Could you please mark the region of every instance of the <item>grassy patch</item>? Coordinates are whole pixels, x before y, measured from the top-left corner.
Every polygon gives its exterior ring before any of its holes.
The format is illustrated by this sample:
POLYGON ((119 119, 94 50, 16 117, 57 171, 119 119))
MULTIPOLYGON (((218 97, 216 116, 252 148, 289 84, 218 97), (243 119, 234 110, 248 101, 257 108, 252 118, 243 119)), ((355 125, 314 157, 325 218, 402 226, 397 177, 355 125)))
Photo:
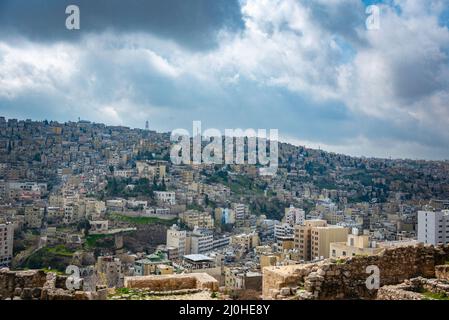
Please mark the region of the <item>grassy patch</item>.
POLYGON ((232 192, 239 194, 244 194, 250 192, 250 193, 254 193, 257 195, 263 195, 264 191, 265 190, 259 187, 251 178, 244 176, 241 175, 233 177, 232 181, 228 184, 232 192))
POLYGON ((443 293, 434 293, 427 291, 426 291, 422 293, 426 299, 433 300, 449 300, 449 296, 447 294, 443 293))
POLYGON ((113 214, 109 217, 113 220, 116 220, 130 223, 131 224, 143 225, 150 224, 160 224, 170 226, 177 222, 177 218, 168 220, 160 219, 156 217, 131 217, 118 214, 113 214))
POLYGON ((44 247, 35 252, 26 259, 21 267, 31 269, 50 269, 50 267, 52 271, 57 271, 64 272, 67 265, 70 264, 73 254, 73 252, 62 245, 51 247, 44 247))
POLYGON ((46 268, 42 268, 44 269, 40 269, 46 273, 54 273, 58 275, 66 275, 65 273, 58 270, 46 268))
POLYGON ((112 237, 111 235, 103 234, 98 234, 94 235, 88 235, 86 238, 86 244, 89 248, 101 246, 101 245, 98 244, 99 241, 104 239, 107 238, 112 237))
POLYGON ((52 254, 60 256, 68 257, 72 257, 74 252, 68 249, 63 245, 57 245, 59 246, 51 247, 46 247, 47 251, 52 254))
POLYGON ((115 291, 116 294, 129 294, 131 293, 131 289, 127 288, 117 288, 115 291))

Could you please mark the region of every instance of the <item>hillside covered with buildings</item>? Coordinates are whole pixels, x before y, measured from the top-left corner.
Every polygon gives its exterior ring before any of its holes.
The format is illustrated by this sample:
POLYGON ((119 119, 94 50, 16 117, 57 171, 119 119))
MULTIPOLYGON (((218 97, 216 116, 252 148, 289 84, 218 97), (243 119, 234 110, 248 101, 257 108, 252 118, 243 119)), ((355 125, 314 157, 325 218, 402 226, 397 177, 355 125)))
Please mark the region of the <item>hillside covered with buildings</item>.
MULTIPOLYGON (((214 299, 241 299, 281 297, 285 287, 261 288, 271 282, 264 276, 282 277, 282 271, 277 271, 272 267, 306 269, 314 264, 320 266, 331 259, 335 265, 342 259, 378 256, 389 250, 415 247, 420 243, 431 245, 447 244, 449 240, 449 162, 352 157, 279 142, 279 168, 274 176, 261 176, 256 165, 216 165, 211 164, 175 165, 170 160, 170 133, 106 125, 84 121, 61 123, 50 121, 17 120, 0 117, 0 266, 10 268, 0 272, 0 277, 28 277, 43 287, 49 281, 56 291, 61 281, 71 275, 75 289, 92 293, 79 298, 140 299, 170 291, 165 296, 170 297, 186 295, 214 299), (170 283, 182 283, 181 287, 170 287, 170 283), (152 294, 143 292, 150 285, 152 294)), ((38 298, 22 288, 17 297, 38 298)), ((435 272, 435 267, 445 259, 441 256, 428 267, 435 272)), ((288 284, 289 289, 303 290, 299 285, 288 284)), ((290 291, 285 296, 299 297, 290 291)), ((12 298, 9 293, 2 298, 12 298)))

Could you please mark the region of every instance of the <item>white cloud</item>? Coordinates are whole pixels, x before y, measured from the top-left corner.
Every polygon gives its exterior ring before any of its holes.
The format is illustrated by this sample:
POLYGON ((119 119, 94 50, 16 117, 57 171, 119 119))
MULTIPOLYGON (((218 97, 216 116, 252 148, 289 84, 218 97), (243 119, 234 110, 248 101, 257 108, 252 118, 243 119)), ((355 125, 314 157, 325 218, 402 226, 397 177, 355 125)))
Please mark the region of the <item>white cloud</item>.
MULTIPOLYGON (((0 98, 11 100, 31 92, 57 97, 62 109, 77 109, 78 114, 91 113, 94 120, 122 124, 139 123, 150 117, 170 118, 190 114, 187 105, 189 94, 182 95, 186 99, 179 101, 172 98, 195 86, 197 98, 198 111, 212 106, 203 104, 216 99, 225 99, 228 88, 237 88, 246 81, 257 84, 262 88, 281 88, 318 103, 330 101, 343 103, 354 115, 383 121, 398 131, 414 128, 423 132, 421 136, 415 135, 416 141, 404 141, 405 148, 386 148, 386 140, 378 140, 376 132, 363 132, 358 136, 334 145, 327 143, 329 150, 385 155, 384 148, 399 156, 420 152, 432 154, 431 147, 423 147, 429 138, 422 135, 430 134, 449 144, 449 134, 446 129, 449 124, 449 110, 447 103, 449 96, 449 30, 438 23, 438 16, 447 5, 446 0, 421 1, 395 0, 394 4, 401 8, 401 13, 386 5, 382 6, 380 31, 365 30, 365 11, 359 0, 247 0, 241 3, 245 29, 239 33, 220 32, 219 46, 211 51, 191 52, 171 42, 143 33, 114 34, 104 33, 87 35, 78 43, 41 44, 24 40, 10 43, 0 40, 0 98), (223 95, 219 98, 210 96, 218 93, 223 95), (173 115, 173 107, 179 112, 173 115)), ((407 135, 391 136, 391 142, 395 144, 407 135)), ((229 106, 231 118, 234 111, 244 106, 229 106)), ((307 143, 327 144, 318 138, 307 143)), ((273 115, 279 106, 273 105, 273 115)), ((442 151, 436 150, 435 155, 439 156, 442 151)), ((321 121, 317 118, 310 121, 321 121)))
POLYGON ((17 46, 13 46, 0 41, 0 97, 11 99, 15 97, 22 92, 29 90, 38 90, 49 91, 57 89, 62 84, 67 84, 72 76, 76 71, 77 59, 71 55, 72 46, 62 44, 57 44, 50 47, 42 45, 26 42, 17 46))
POLYGON ((343 84, 341 88, 341 97, 353 110, 363 112, 373 116, 390 119, 399 116, 413 120, 417 109, 426 109, 431 112, 435 108, 425 103, 433 95, 449 91, 449 58, 447 54, 449 47, 449 29, 438 25, 438 15, 431 15, 422 10, 422 6, 416 5, 417 1, 397 1, 405 11, 400 16, 391 8, 384 6, 381 17, 381 30, 377 31, 366 32, 365 37, 369 45, 363 47, 359 47, 355 59, 348 65, 340 70, 340 80, 343 84))

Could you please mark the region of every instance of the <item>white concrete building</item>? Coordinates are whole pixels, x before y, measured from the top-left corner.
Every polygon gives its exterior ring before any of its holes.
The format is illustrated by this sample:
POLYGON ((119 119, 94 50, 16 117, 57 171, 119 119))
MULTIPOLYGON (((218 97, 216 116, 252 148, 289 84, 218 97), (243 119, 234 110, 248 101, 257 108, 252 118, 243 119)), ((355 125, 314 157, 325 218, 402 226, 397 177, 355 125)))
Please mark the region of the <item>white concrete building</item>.
POLYGON ((449 244, 449 210, 444 210, 442 211, 418 211, 418 241, 427 244, 431 244, 435 245, 440 244, 449 244))
POLYGON ((179 228, 175 225, 174 225, 169 229, 167 231, 167 237, 166 246, 169 247, 173 247, 178 249, 178 254, 180 257, 188 253, 187 251, 186 253, 186 244, 187 232, 185 231, 179 230, 179 228))
POLYGON ((99 234, 108 232, 109 228, 109 221, 107 220, 99 220, 95 221, 89 221, 91 227, 90 232, 92 234, 99 234))
POLYGON ((279 223, 281 224, 276 224, 274 230, 274 235, 276 239, 283 238, 293 238, 294 236, 294 227, 287 223, 279 223))
POLYGON ((176 203, 176 196, 175 192, 159 191, 155 191, 154 194, 156 200, 161 202, 170 204, 171 205, 175 205, 176 203))
POLYGON ((214 241, 213 237, 213 233, 206 230, 202 230, 196 229, 192 232, 191 237, 191 254, 203 254, 209 252, 213 250, 214 241))
POLYGON ((285 209, 285 222, 290 225, 292 226, 299 225, 304 225, 305 217, 305 211, 301 209, 290 206, 291 207, 285 209))
POLYGON ((46 183, 28 182, 8 182, 6 188, 9 190, 16 190, 33 191, 37 191, 46 192, 47 190, 47 185, 46 183))
POLYGON ((235 219, 238 220, 242 220, 246 218, 247 212, 248 212, 247 207, 245 204, 235 203, 232 206, 233 211, 234 209, 235 215, 235 219))
POLYGON ((0 266, 8 266, 10 263, 12 259, 13 253, 13 241, 14 227, 12 223, 8 223, 4 224, 0 224, 0 266))
POLYGON ((132 170, 115 170, 114 173, 114 177, 127 178, 131 178, 134 174, 135 172, 132 170))
POLYGON ((279 224, 280 223, 278 220, 264 219, 261 223, 259 228, 260 232, 262 238, 271 238, 275 236, 275 226, 279 224))

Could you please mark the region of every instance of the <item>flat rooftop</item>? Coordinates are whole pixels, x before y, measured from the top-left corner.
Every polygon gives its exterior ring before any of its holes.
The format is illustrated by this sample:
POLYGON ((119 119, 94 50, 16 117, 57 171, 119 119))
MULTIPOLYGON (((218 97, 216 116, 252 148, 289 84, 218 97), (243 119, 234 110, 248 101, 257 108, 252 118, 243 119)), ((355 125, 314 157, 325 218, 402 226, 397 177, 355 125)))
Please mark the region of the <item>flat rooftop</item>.
POLYGON ((201 254, 191 254, 189 255, 184 255, 184 258, 192 261, 196 262, 209 261, 207 262, 213 261, 213 259, 205 255, 201 254))

